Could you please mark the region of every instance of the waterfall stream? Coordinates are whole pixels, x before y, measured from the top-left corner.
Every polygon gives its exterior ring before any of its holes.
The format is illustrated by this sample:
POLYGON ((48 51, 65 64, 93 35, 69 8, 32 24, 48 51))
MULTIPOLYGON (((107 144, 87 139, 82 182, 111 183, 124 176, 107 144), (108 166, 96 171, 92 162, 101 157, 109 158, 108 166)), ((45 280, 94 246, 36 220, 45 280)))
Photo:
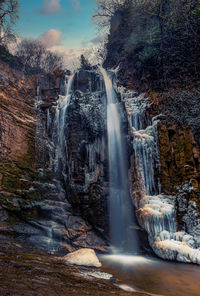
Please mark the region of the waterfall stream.
MULTIPOLYGON (((131 197, 137 210, 136 214, 141 227, 147 231, 150 245, 156 254, 162 258, 187 262, 200 263, 200 244, 197 235, 189 234, 184 231, 177 232, 176 217, 176 197, 162 194, 159 182, 159 178, 155 178, 155 169, 159 173, 160 164, 157 125, 159 121, 159 115, 151 119, 146 116, 146 112, 149 102, 143 95, 136 96, 135 92, 126 90, 122 87, 113 86, 113 72, 107 73, 105 69, 100 67, 101 76, 97 69, 98 78, 103 76, 105 88, 95 88, 97 84, 95 75, 91 81, 90 71, 88 86, 79 88, 79 97, 72 96, 74 81, 74 74, 69 77, 65 96, 60 96, 56 106, 54 116, 47 112, 47 128, 53 123, 51 163, 52 167, 60 179, 68 182, 67 173, 75 178, 69 179, 74 191, 81 170, 81 181, 82 186, 78 188, 81 198, 84 192, 86 198, 93 190, 91 186, 95 185, 101 193, 102 181, 105 181, 104 171, 105 165, 104 152, 108 151, 109 183, 108 213, 109 219, 109 229, 111 248, 114 254, 138 254, 138 246, 134 216, 134 212, 131 197), (89 140, 89 134, 82 134, 82 140, 77 142, 73 149, 78 157, 69 161, 69 155, 72 151, 67 148, 67 111, 71 100, 72 108, 75 101, 83 119, 80 123, 80 129, 86 123, 85 127, 95 131, 93 140, 89 140), (128 172, 128 154, 127 136, 124 128, 127 123, 125 118, 128 114, 129 131, 133 139, 133 151, 129 176, 128 172), (98 123, 102 126, 106 119, 106 124, 98 134, 98 123), (105 93, 107 100, 106 108, 102 107, 105 101, 105 93), (99 113, 107 116, 99 118, 99 113), (78 154, 81 146, 83 154, 78 154), (122 109, 123 103, 126 109, 122 109), (67 171, 67 164, 70 169, 67 171), (91 96, 89 101, 88 96, 91 96)), ((102 227, 102 216, 99 215, 99 226, 102 227)), ((89 212, 84 209, 86 217, 89 212)), ((104 204, 100 202, 100 208, 104 204)), ((95 200, 96 196, 92 196, 95 200)))
POLYGON ((107 98, 107 122, 108 144, 109 170, 109 204, 110 238, 112 247, 118 252, 119 250, 137 252, 137 242, 136 235, 134 232, 134 221, 133 217, 129 191, 128 172, 126 152, 121 122, 119 106, 116 94, 110 78, 105 69, 99 68, 104 78, 107 98))
POLYGON ((55 129, 55 135, 52 137, 56 138, 55 162, 55 166, 54 168, 55 172, 60 171, 61 166, 62 167, 61 171, 65 174, 63 168, 66 162, 67 147, 65 137, 65 123, 67 107, 69 106, 71 97, 72 95, 72 87, 75 73, 68 77, 67 88, 65 84, 66 91, 66 95, 64 96, 60 96, 56 109, 55 119, 54 123, 55 129))

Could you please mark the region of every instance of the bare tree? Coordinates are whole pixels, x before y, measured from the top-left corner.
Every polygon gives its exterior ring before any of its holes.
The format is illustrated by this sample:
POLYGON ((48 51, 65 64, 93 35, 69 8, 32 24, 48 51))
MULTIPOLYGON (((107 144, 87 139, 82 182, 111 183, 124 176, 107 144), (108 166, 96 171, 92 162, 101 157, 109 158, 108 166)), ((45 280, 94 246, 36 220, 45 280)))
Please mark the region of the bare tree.
POLYGON ((24 71, 29 71, 32 69, 33 73, 47 72, 47 73, 51 72, 55 69, 58 68, 62 68, 63 63, 63 59, 62 56, 54 52, 49 51, 40 41, 32 39, 24 39, 18 44, 16 52, 16 55, 24 66, 24 71))
POLYGON ((42 43, 36 40, 30 39, 24 39, 17 45, 16 55, 20 60, 24 66, 24 70, 25 69, 28 67, 35 68, 35 69, 39 68, 40 69, 41 67, 43 56, 45 53, 45 48, 42 44, 42 43))
POLYGON ((13 27, 16 22, 18 18, 18 10, 19 4, 17 0, 0 0, 0 44, 2 43, 6 43, 6 42, 11 40, 11 41, 15 39, 15 37, 13 33, 13 27))
POLYGON ((43 61, 44 67, 42 68, 46 71, 45 72, 49 73, 58 68, 61 69, 63 68, 63 56, 57 53, 49 51, 46 51, 45 56, 43 61))

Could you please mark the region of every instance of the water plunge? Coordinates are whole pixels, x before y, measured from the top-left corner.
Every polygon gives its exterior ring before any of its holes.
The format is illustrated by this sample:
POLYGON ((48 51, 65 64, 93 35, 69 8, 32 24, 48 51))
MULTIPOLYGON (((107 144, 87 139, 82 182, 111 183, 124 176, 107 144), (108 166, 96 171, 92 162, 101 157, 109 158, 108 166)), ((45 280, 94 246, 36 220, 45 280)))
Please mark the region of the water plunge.
POLYGON ((138 249, 136 235, 134 227, 134 223, 133 210, 130 198, 129 190, 128 171, 126 150, 120 115, 119 104, 111 79, 104 68, 99 68, 104 78, 107 98, 107 123, 108 145, 109 169, 109 221, 111 245, 117 253, 120 249, 124 252, 129 252, 136 253, 138 249))

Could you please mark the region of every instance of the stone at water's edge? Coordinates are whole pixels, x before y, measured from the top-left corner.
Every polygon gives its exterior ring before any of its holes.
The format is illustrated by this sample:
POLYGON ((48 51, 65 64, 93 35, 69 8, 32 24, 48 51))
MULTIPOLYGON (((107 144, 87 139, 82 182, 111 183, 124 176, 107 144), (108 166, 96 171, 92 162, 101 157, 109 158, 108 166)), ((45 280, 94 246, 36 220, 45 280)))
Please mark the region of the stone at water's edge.
POLYGON ((88 266, 95 267, 101 267, 102 265, 100 262, 93 249, 80 249, 76 251, 71 253, 70 253, 62 258, 63 261, 67 263, 71 263, 71 264, 88 266))

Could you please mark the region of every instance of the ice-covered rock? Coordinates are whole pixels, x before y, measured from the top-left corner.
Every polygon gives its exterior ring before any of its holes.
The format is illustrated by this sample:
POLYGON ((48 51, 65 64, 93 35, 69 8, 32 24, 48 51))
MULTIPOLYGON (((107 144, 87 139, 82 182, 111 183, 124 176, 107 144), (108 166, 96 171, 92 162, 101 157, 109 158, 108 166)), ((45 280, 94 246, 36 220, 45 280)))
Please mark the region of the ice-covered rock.
POLYGON ((121 95, 125 103, 130 126, 129 127, 129 133, 133 138, 134 161, 133 170, 134 178, 132 178, 132 195, 134 203, 137 209, 137 215, 140 225, 147 231, 150 245, 157 255, 164 259, 175 260, 183 262, 191 262, 200 264, 200 221, 195 201, 187 201, 186 196, 194 190, 192 179, 190 184, 186 184, 177 188, 180 193, 176 196, 169 196, 161 194, 161 188, 158 177, 157 181, 154 177, 156 169, 159 174, 160 166, 160 155, 158 141, 158 134, 157 125, 159 121, 159 115, 151 119, 146 118, 146 109, 149 105, 148 99, 142 95, 138 96, 133 93, 120 89, 121 95), (176 218, 177 206, 179 211, 182 215, 182 220, 184 224, 183 231, 177 232, 176 218), (187 234, 185 231, 187 228, 187 234))
POLYGON ((76 251, 71 253, 70 253, 63 257, 64 262, 73 264, 78 265, 88 266, 93 267, 101 267, 102 265, 100 262, 93 249, 80 249, 76 251))
POLYGON ((90 272, 84 272, 80 274, 87 277, 92 277, 94 278, 108 280, 112 278, 113 276, 111 274, 103 272, 97 271, 94 271, 90 272))

